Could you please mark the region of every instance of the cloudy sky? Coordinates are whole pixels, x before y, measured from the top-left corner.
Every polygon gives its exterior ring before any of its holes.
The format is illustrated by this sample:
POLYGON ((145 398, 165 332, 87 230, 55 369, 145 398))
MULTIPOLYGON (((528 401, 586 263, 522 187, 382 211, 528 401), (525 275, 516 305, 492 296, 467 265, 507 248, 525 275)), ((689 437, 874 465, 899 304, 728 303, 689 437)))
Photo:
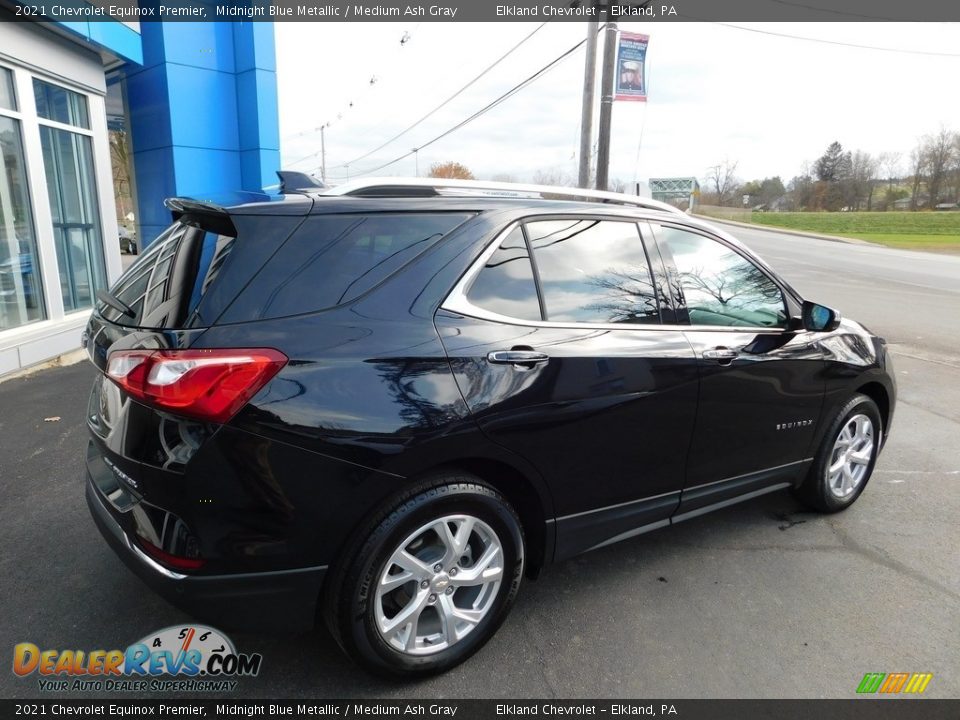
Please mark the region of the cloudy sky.
MULTIPOLYGON (((704 176, 707 167, 727 159, 738 162, 738 175, 745 180, 779 174, 786 182, 836 139, 849 149, 903 152, 904 172, 917 137, 945 127, 960 130, 960 95, 955 88, 960 71, 960 25, 947 23, 852 23, 810 24, 620 23, 621 30, 649 33, 648 70, 649 103, 615 103, 610 176, 626 181, 666 176, 704 176)), ((474 113, 583 39, 587 26, 579 23, 550 23, 535 32, 540 23, 276 23, 282 159, 285 167, 319 174, 320 125, 326 123, 327 175, 335 179, 362 174, 420 147, 474 113), (408 133, 369 156, 359 159, 434 109, 532 32, 532 37, 469 88, 408 133)), ((392 175, 425 174, 432 162, 456 160, 482 178, 504 173, 528 181, 537 170, 576 176, 584 50, 583 46, 553 70, 475 121, 411 156, 373 174, 392 175)))

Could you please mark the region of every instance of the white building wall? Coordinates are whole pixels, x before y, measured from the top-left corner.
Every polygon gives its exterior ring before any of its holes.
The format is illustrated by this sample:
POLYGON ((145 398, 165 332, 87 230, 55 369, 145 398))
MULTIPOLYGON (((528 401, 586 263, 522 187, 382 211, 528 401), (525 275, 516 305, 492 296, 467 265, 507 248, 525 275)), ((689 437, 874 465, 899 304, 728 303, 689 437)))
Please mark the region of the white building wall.
MULTIPOLYGON (((118 241, 105 103, 106 85, 102 60, 96 52, 71 42, 45 29, 26 23, 0 23, 0 65, 13 71, 18 103, 17 112, 0 111, 20 122, 37 245, 40 275, 46 311, 46 319, 0 332, 0 376, 53 358, 79 348, 82 330, 89 316, 89 309, 65 313, 61 291, 50 204, 45 176, 38 119, 33 89, 34 76, 87 96, 90 120, 89 132, 69 127, 69 131, 91 136, 107 282, 111 283, 121 274, 121 261, 118 241)), ((57 124, 43 121, 49 126, 57 124)))

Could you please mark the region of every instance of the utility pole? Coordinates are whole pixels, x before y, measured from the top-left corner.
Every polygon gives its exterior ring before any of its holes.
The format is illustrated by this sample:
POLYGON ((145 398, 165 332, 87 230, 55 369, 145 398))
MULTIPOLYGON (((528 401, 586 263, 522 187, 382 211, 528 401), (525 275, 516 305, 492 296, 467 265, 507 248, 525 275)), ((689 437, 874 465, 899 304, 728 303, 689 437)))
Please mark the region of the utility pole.
POLYGON ((579 171, 578 186, 585 189, 590 188, 590 169, 594 105, 595 101, 596 61, 597 39, 599 23, 596 19, 588 22, 586 42, 586 56, 584 74, 579 155, 579 171))
POLYGON ((419 159, 418 154, 419 148, 412 148, 415 158, 415 177, 419 177, 419 159))
POLYGON ((615 68, 617 44, 617 23, 610 20, 612 16, 608 6, 602 71, 601 82, 601 102, 598 135, 596 189, 605 191, 608 187, 609 175, 610 140, 611 132, 615 68))
POLYGON ((326 184, 326 176, 325 153, 325 125, 320 127, 321 141, 321 180, 326 184))

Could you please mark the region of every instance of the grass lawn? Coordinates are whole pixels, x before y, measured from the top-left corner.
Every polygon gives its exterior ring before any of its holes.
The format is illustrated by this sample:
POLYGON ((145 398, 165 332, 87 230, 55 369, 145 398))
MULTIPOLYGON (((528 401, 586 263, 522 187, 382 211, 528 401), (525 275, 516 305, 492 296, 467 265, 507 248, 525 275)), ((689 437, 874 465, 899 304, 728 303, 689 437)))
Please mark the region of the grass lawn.
POLYGON ((753 212, 750 220, 756 224, 861 239, 886 245, 892 247, 960 253, 960 212, 819 212, 771 213, 753 212))

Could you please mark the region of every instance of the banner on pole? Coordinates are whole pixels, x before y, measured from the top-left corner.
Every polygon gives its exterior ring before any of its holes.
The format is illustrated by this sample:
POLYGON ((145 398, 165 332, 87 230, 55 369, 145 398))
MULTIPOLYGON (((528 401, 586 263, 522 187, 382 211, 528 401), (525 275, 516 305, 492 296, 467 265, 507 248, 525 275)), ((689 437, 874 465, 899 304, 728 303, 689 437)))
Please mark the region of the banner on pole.
POLYGON ((621 32, 618 45, 615 91, 615 100, 624 100, 645 102, 647 98, 647 91, 645 71, 645 61, 649 39, 648 35, 633 33, 621 32))

